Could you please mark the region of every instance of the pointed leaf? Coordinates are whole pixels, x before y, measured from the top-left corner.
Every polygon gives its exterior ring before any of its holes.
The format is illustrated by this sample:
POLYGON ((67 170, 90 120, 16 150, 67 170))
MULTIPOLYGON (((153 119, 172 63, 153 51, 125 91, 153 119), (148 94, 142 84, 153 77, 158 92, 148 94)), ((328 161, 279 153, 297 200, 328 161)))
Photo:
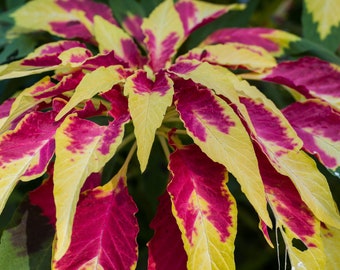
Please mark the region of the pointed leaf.
MULTIPOLYGON (((243 96, 240 100, 246 107, 254 129, 253 135, 255 140, 260 144, 262 150, 269 158, 271 163, 278 172, 289 177, 292 181, 301 195, 302 199, 312 211, 317 218, 326 223, 336 227, 340 226, 340 217, 336 206, 333 200, 326 178, 319 172, 314 161, 307 155, 303 151, 299 150, 299 142, 291 131, 291 128, 284 123, 283 118, 272 109, 269 102, 257 101, 243 96)), ((244 83, 241 91, 245 94, 248 90, 254 92, 254 87, 246 88, 244 83)))
POLYGON ((279 30, 267 28, 254 27, 250 28, 227 28, 218 30, 213 33, 209 36, 201 43, 201 47, 212 44, 220 44, 231 43, 235 42, 250 45, 255 45, 261 47, 275 56, 279 56, 283 54, 284 49, 288 48, 291 42, 294 42, 300 40, 300 38, 290 33, 279 30))
POLYGON ((93 1, 85 0, 35 0, 27 3, 12 14, 16 25, 20 29, 15 29, 18 31, 37 31, 42 30, 67 38, 81 38, 89 41, 92 37, 92 30, 93 18, 95 15, 99 15, 113 23, 116 23, 112 16, 111 11, 105 4, 97 3, 93 1), (45 15, 49 13, 49 17, 45 15))
POLYGON ((120 28, 117 26, 107 21, 101 17, 96 16, 94 20, 94 31, 96 40, 99 44, 99 48, 101 52, 114 51, 116 57, 128 63, 130 67, 137 67, 142 66, 143 62, 138 48, 133 39, 120 28))
POLYGON ((161 124, 166 111, 167 107, 171 105, 174 91, 173 88, 173 83, 164 71, 161 71, 155 75, 154 82, 147 77, 147 72, 140 70, 128 78, 125 84, 124 89, 125 94, 129 95, 129 108, 134 125, 138 149, 137 150, 137 154, 141 167, 141 171, 144 171, 147 165, 156 130, 161 124))
POLYGON ((332 64, 314 57, 304 57, 299 59, 300 60, 282 62, 268 74, 263 79, 267 81, 270 81, 288 86, 296 90, 307 97, 317 97, 323 99, 333 106, 338 109, 340 108, 340 94, 338 90, 340 86, 340 67, 334 64, 332 64))
POLYGON ((324 250, 326 257, 326 265, 325 269, 330 270, 335 270, 339 269, 340 265, 340 258, 338 255, 338 251, 340 247, 340 230, 332 227, 321 224, 321 234, 324 246, 324 250))
POLYGON ((58 120, 62 118, 62 117, 76 106, 82 101, 90 99, 95 95, 101 92, 109 91, 114 85, 119 83, 119 82, 123 81, 124 77, 122 75, 122 66, 110 66, 108 67, 101 67, 92 72, 86 74, 75 89, 75 92, 67 104, 58 114, 56 118, 58 120))
POLYGON ((56 84, 53 83, 49 77, 45 77, 30 87, 23 90, 15 99, 12 105, 10 110, 9 115, 0 122, 0 132, 8 129, 18 119, 24 114, 27 113, 36 106, 46 100, 53 97, 75 88, 83 76, 82 72, 78 72, 68 75, 62 77, 61 81, 56 84))
MULTIPOLYGON (((325 40, 331 33, 334 29, 339 30, 340 23, 340 19, 338 15, 337 10, 340 4, 340 0, 328 0, 325 4, 319 1, 311 0, 304 0, 306 11, 307 14, 304 14, 306 17, 309 13, 312 17, 312 23, 317 23, 317 32, 321 40, 325 40)), ((312 25, 304 25, 304 28, 312 27, 312 25)), ((309 29, 305 29, 304 33, 308 33, 309 29)), ((313 38, 312 36, 308 35, 307 38, 313 38)), ((303 21, 306 22, 305 17, 303 21)))
POLYGON ((145 36, 141 28, 141 26, 143 22, 143 17, 140 16, 135 14, 128 14, 127 16, 122 23, 122 25, 126 31, 131 35, 129 36, 133 36, 136 41, 141 45, 143 45, 143 41, 145 37, 145 36))
POLYGON ((149 53, 150 62, 149 64, 153 71, 158 71, 162 68, 168 67, 170 61, 183 41, 184 33, 183 27, 179 16, 175 8, 172 0, 166 0, 153 10, 153 11, 148 18, 144 19, 142 26, 142 30, 146 37, 144 42, 149 53))
POLYGON ((230 10, 242 10, 245 6, 241 4, 224 5, 220 5, 199 1, 183 0, 179 0, 175 5, 175 7, 180 16, 185 32, 185 36, 189 36, 194 30, 218 18, 230 10))
POLYGON ((80 190, 86 179, 91 173, 99 171, 114 154, 122 139, 124 131, 123 125, 129 118, 128 114, 110 123, 109 126, 100 126, 88 120, 81 119, 74 115, 68 115, 56 133, 56 158, 54 172, 54 196, 55 200, 57 221, 56 225, 57 231, 57 241, 55 259, 59 260, 67 250, 70 242, 71 232, 75 210, 79 195, 80 190))
POLYGON ((188 257, 187 269, 235 269, 234 260, 234 242, 236 235, 236 204, 234 199, 227 187, 227 170, 220 164, 216 163, 211 160, 195 145, 191 145, 177 150, 172 155, 171 153, 169 166, 172 173, 172 179, 168 187, 173 205, 173 212, 182 233, 182 237, 188 257))
POLYGON ((299 269, 298 265, 299 263, 305 265, 306 269, 312 269, 316 267, 318 269, 325 269, 325 256, 323 252, 323 247, 320 235, 320 221, 316 219, 312 212, 308 208, 306 204, 302 201, 300 195, 294 185, 289 178, 283 175, 279 174, 269 162, 265 155, 258 149, 257 154, 259 161, 261 175, 263 180, 268 201, 274 214, 276 222, 276 226, 279 227, 284 234, 284 238, 287 242, 288 250, 293 266, 299 269), (292 242, 294 238, 302 241, 306 248, 303 253, 298 248, 294 247, 292 242))
POLYGON ((59 260, 54 262, 54 269, 58 270, 67 269, 134 269, 137 262, 137 244, 136 240, 138 232, 138 224, 135 215, 138 210, 127 189, 125 176, 119 174, 104 186, 95 188, 84 193, 80 197, 75 216, 71 239, 71 243, 65 255, 59 260))
POLYGON ((153 237, 148 244, 148 270, 186 270, 187 262, 188 258, 183 246, 183 242, 181 236, 181 232, 178 227, 176 220, 171 211, 171 202, 169 194, 165 193, 160 197, 158 209, 156 215, 152 221, 150 226, 155 232, 153 237))
POLYGON ((322 163, 340 177, 340 113, 331 108, 327 103, 315 99, 313 100, 308 100, 304 102, 296 102, 284 109, 283 112, 298 134, 300 138, 304 141, 304 149, 310 153, 315 154, 322 163))
POLYGON ((272 225, 267 210, 263 184, 261 179, 255 154, 251 141, 248 134, 241 121, 230 106, 218 97, 214 95, 206 88, 199 89, 193 84, 189 85, 189 81, 182 81, 180 85, 174 87, 180 91, 175 93, 175 105, 186 127, 188 133, 193 139, 196 144, 214 161, 223 164, 237 179, 241 185, 243 191, 258 213, 268 226, 272 225), (241 153, 238 149, 242 149, 241 153))
POLYGON ((178 60, 182 61, 186 59, 194 59, 198 60, 202 62, 207 62, 224 66, 228 66, 235 69, 239 68, 243 68, 257 72, 261 72, 267 69, 272 68, 276 66, 276 62, 273 56, 261 47, 239 43, 229 43, 225 44, 209 45, 202 48, 196 48, 190 51, 185 55, 178 58, 178 60))
POLYGON ((54 138, 55 132, 59 124, 54 122, 55 112, 51 111, 46 113, 38 112, 34 112, 26 115, 14 130, 3 133, 0 137, 0 195, 0 212, 2 211, 10 194, 18 181, 20 179, 27 181, 34 179, 42 175, 46 170, 48 164, 54 153, 54 138))

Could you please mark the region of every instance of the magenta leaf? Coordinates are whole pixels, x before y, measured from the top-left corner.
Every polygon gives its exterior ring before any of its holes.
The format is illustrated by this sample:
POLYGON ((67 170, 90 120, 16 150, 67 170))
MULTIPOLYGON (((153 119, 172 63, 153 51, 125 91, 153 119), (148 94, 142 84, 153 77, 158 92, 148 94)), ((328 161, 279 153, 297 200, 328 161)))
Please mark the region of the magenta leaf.
POLYGON ((295 130, 304 143, 304 149, 310 153, 316 155, 321 162, 328 168, 334 171, 340 170, 340 113, 326 103, 315 99, 314 99, 303 102, 296 102, 285 108, 283 112, 286 117, 292 125, 295 130))
POLYGON ((137 264, 137 244, 136 240, 138 231, 138 224, 135 215, 137 208, 128 192, 124 177, 119 177, 115 187, 110 182, 106 186, 93 189, 86 192, 81 195, 77 208, 74 221, 71 243, 67 252, 60 260, 54 263, 56 269, 100 269, 130 269, 137 264))
POLYGON ((320 98, 328 102, 336 108, 340 108, 340 94, 339 90, 340 86, 340 67, 315 57, 304 57, 294 61, 287 61, 279 63, 277 67, 272 70, 269 74, 265 75, 264 80, 273 82, 285 85, 294 89, 303 95, 308 98, 315 97, 320 98))
POLYGON ((148 270, 174 270, 172 269, 183 270, 187 269, 186 264, 187 260, 187 256, 183 246, 183 242, 181 238, 181 233, 174 217, 171 211, 171 202, 169 194, 165 193, 160 197, 158 209, 155 217, 149 226, 156 231, 155 232, 153 237, 148 244, 149 257, 148 262, 148 270))

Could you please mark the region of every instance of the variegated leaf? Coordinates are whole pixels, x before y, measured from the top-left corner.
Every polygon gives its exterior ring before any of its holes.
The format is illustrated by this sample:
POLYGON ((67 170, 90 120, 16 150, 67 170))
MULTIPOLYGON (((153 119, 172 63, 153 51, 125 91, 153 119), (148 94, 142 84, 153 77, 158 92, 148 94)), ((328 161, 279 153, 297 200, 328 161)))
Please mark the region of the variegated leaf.
POLYGON ((54 196, 55 200, 57 221, 56 225, 57 231, 57 240, 55 258, 58 261, 63 255, 69 246, 73 221, 75 210, 79 195, 80 190, 86 179, 91 173, 99 171, 114 154, 122 139, 124 131, 124 123, 130 119, 127 111, 124 115, 112 122, 107 126, 100 126, 90 121, 79 118, 72 114, 67 117, 61 125, 56 134, 56 158, 54 170, 54 196))
POLYGON ((267 225, 271 226, 271 222, 267 210, 263 184, 261 179, 255 154, 250 138, 240 119, 229 105, 206 88, 200 87, 188 81, 177 81, 175 87, 175 105, 186 128, 188 133, 193 139, 196 144, 214 161, 223 164, 237 179, 241 185, 243 191, 258 213, 267 225))
POLYGON ((16 32, 23 32, 44 30, 49 32, 52 34, 61 36, 67 38, 81 38, 90 41, 93 35, 92 32, 93 19, 95 15, 99 15, 115 24, 117 22, 112 18, 111 10, 104 4, 86 0, 35 0, 28 3, 20 8, 12 14, 16 24, 16 32))
POLYGON ((340 67, 338 66, 314 57, 304 57, 294 61, 287 61, 279 63, 277 67, 273 69, 270 73, 266 74, 263 79, 269 81, 285 85, 294 89, 308 98, 313 97, 321 98, 339 110, 340 108, 340 94, 338 90, 340 86, 340 67))
POLYGON ((171 210, 171 202, 169 194, 165 193, 160 197, 158 209, 156 215, 149 226, 155 231, 153 237, 148 244, 148 270, 186 270, 188 257, 184 249, 181 233, 171 210))
POLYGON ((166 0, 151 12, 149 17, 144 19, 142 26, 143 33, 145 34, 145 38, 144 42, 149 54, 149 65, 155 72, 160 70, 160 69, 168 67, 172 58, 183 41, 184 36, 184 32, 181 20, 175 8, 172 0, 166 0))
POLYGON ((189 35, 196 29, 218 18, 230 10, 240 10, 244 8, 244 5, 240 4, 224 5, 219 5, 201 1, 181 0, 174 5, 179 15, 182 22, 184 28, 185 36, 189 35))
POLYGON ((187 269, 235 269, 234 260, 234 242, 236 234, 236 204, 234 199, 226 186, 227 178, 227 172, 223 165, 214 162, 210 159, 195 145, 190 145, 175 151, 170 157, 169 167, 172 174, 172 179, 168 187, 173 206, 173 212, 181 231, 185 249, 188 256, 187 269))
POLYGON ((136 267, 138 250, 136 238, 138 233, 138 224, 135 215, 138 209, 128 192, 125 176, 119 173, 113 179, 104 186, 89 190, 81 194, 74 219, 70 246, 65 254, 60 260, 54 261, 54 269, 58 270, 69 269, 133 269, 136 267))
POLYGON ((330 270, 335 270, 339 269, 340 265, 340 258, 338 252, 340 248, 340 230, 332 227, 321 224, 321 235, 323 242, 324 246, 324 250, 326 257, 326 265, 325 269, 330 270))
POLYGON ((268 201, 271 208, 274 214, 276 222, 276 227, 280 228, 287 246, 292 266, 299 270, 300 265, 304 265, 305 269, 325 269, 325 255, 323 251, 323 246, 320 234, 320 222, 313 214, 302 200, 300 195, 294 185, 288 177, 280 174, 274 168, 259 148, 256 152, 258 157, 261 175, 263 180, 268 201), (296 247, 293 244, 294 239, 299 239, 307 249, 302 252, 296 247))
POLYGON ((0 131, 4 131, 8 129, 19 118, 25 113, 27 113, 36 106, 46 100, 53 97, 63 93, 74 89, 82 78, 84 74, 81 72, 78 72, 68 75, 62 77, 60 82, 56 84, 53 83, 49 77, 45 77, 30 87, 23 90, 15 99, 11 106, 9 114, 6 118, 2 118, 0 124, 0 131))
POLYGON ((141 56, 138 48, 133 39, 126 33, 122 29, 99 16, 95 16, 94 29, 95 37, 99 45, 100 52, 114 51, 116 57, 128 63, 130 67, 138 67, 142 66, 144 61, 141 56))
POLYGON ((307 155, 303 151, 299 150, 299 141, 289 125, 285 122, 283 117, 274 110, 269 101, 263 102, 264 99, 260 100, 255 100, 249 97, 245 97, 247 90, 250 97, 255 92, 254 87, 246 88, 244 83, 241 90, 244 95, 240 100, 246 107, 254 129, 253 135, 255 140, 259 143, 263 151, 269 158, 272 164, 278 172, 290 178, 299 192, 303 200, 312 211, 317 218, 326 223, 338 227, 340 226, 340 217, 336 206, 333 200, 326 178, 319 172, 314 161, 307 155), (251 88, 254 91, 250 92, 251 88))
POLYGON ((332 170, 334 174, 340 177, 340 113, 336 111, 325 102, 315 99, 311 99, 304 102, 296 102, 285 108, 283 112, 298 134, 300 138, 304 141, 304 149, 310 153, 315 154, 322 163, 328 168, 332 170))
POLYGON ((155 76, 154 81, 148 78, 146 71, 139 70, 133 75, 128 78, 125 84, 124 89, 125 94, 129 96, 129 108, 134 125, 138 149, 137 150, 137 154, 141 167, 141 171, 144 171, 147 165, 156 130, 161 124, 166 111, 167 107, 171 105, 174 91, 173 88, 173 82, 168 78, 167 74, 163 71, 158 72, 155 76))
POLYGON ((54 70, 63 65, 74 64, 79 63, 79 53, 81 54, 81 58, 83 59, 90 56, 90 51, 86 49, 84 45, 78 42, 74 41, 58 41, 45 44, 39 47, 33 52, 23 59, 9 63, 0 67, 0 79, 7 79, 21 77, 34 74, 38 74, 44 72, 54 70), (64 54, 68 51, 71 51, 66 54, 64 54), (62 53, 64 55, 61 57, 62 53))
POLYGON ((267 28, 254 27, 250 28, 227 28, 218 30, 213 33, 204 40, 200 45, 200 47, 205 47, 206 45, 231 43, 235 42, 250 45, 255 45, 263 48, 275 56, 279 56, 282 55, 285 49, 288 48, 291 42, 295 42, 300 40, 300 38, 290 33, 279 30, 267 28))
POLYGON ((10 194, 19 180, 20 179, 27 181, 35 179, 43 174, 46 170, 48 164, 54 153, 55 145, 54 138, 55 132, 59 125, 54 119, 56 113, 52 111, 46 113, 38 112, 33 112, 25 116, 20 122, 15 129, 4 133, 0 137, 0 212, 2 211, 10 194))
POLYGON ((143 41, 145 37, 145 36, 141 28, 142 22, 143 24, 143 19, 141 16, 134 14, 127 14, 127 17, 123 20, 122 25, 125 30, 132 36, 133 36, 136 41, 141 45, 143 45, 143 41))
POLYGON ((114 85, 119 83, 124 80, 123 68, 120 66, 111 66, 107 67, 100 67, 92 72, 86 74, 77 86, 73 95, 70 100, 67 104, 58 114, 56 118, 58 120, 60 119, 67 113, 81 102, 85 100, 90 99, 98 93, 107 91, 111 89, 114 85))
POLYGON ((311 14, 313 19, 313 22, 317 24, 317 31, 322 41, 330 34, 333 29, 331 28, 336 28, 337 30, 340 25, 340 19, 338 15, 338 8, 340 4, 340 0, 329 0, 326 2, 322 2, 314 0, 304 0, 304 2, 307 12, 311 14))
POLYGON ((189 60, 197 60, 203 62, 208 62, 212 64, 216 64, 233 68, 243 68, 257 72, 261 72, 267 69, 272 68, 276 66, 276 61, 273 56, 264 49, 260 47, 256 46, 239 43, 225 43, 227 44, 208 45, 201 48, 196 48, 191 50, 186 54, 178 58, 178 61, 189 60))

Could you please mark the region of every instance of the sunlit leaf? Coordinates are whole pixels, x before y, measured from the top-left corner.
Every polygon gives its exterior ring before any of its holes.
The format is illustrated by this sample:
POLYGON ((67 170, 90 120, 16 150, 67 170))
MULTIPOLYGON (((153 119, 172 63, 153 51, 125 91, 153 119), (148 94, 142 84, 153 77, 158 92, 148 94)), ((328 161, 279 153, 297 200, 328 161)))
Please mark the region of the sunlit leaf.
POLYGON ((299 265, 304 265, 306 269, 325 269, 325 256, 323 251, 323 247, 320 235, 320 222, 308 208, 306 204, 302 201, 299 193, 289 178, 278 173, 259 149, 257 155, 259 159, 260 172, 263 180, 268 201, 271 208, 274 214, 276 222, 276 227, 280 228, 287 246, 292 265, 295 269, 299 269, 299 265), (302 248, 307 250, 301 252, 298 247, 294 246, 297 239, 303 243, 302 248))
POLYGON ((99 48, 101 52, 107 52, 113 50, 117 58, 121 59, 130 65, 130 67, 135 67, 142 66, 143 61, 138 48, 133 39, 119 27, 103 19, 102 17, 96 16, 94 22, 94 31, 96 40, 99 44, 99 48))
POLYGON ((187 270, 187 255, 184 249, 180 231, 171 210, 171 202, 169 194, 166 193, 160 197, 158 209, 156 215, 152 221, 150 226, 155 232, 153 237, 148 244, 148 269, 151 270, 187 270), (164 250, 168 250, 165 253, 164 250))
POLYGON ((82 101, 92 98, 95 95, 101 92, 104 92, 109 90, 116 84, 123 81, 124 78, 122 74, 122 66, 110 66, 108 67, 101 67, 93 71, 94 72, 87 73, 77 86, 75 92, 72 96, 70 100, 67 104, 59 113, 56 118, 57 120, 61 119, 64 115, 76 106, 82 101))
POLYGON ((168 67, 172 58, 183 41, 184 33, 183 27, 179 16, 175 8, 172 0, 165 0, 153 10, 149 17, 144 19, 142 26, 142 30, 146 37, 144 41, 149 54, 149 66, 155 71, 168 67))
POLYGON ((251 28, 227 28, 218 30, 213 33, 209 36, 201 43, 200 47, 212 44, 220 44, 231 43, 235 42, 250 45, 255 45, 263 48, 275 56, 279 56, 283 54, 284 50, 289 47, 290 43, 300 40, 300 38, 290 33, 275 29, 265 28, 253 27, 251 28))
POLYGON ((0 79, 7 79, 21 77, 29 75, 36 74, 57 69, 60 65, 67 65, 73 62, 79 63, 76 49, 80 50, 82 54, 89 56, 89 52, 81 43, 74 41, 59 41, 46 44, 39 47, 22 60, 15 61, 5 65, 0 66, 0 79), (69 53, 60 58, 61 54, 69 50, 76 53, 76 55, 69 53))
POLYGON ((155 131, 161 124, 166 111, 167 107, 171 105, 174 91, 172 82, 165 73, 161 71, 155 75, 154 81, 147 77, 147 72, 140 70, 128 78, 124 87, 124 91, 129 97, 129 108, 134 125, 138 148, 137 150, 137 154, 141 167, 141 171, 144 171, 146 167, 155 136, 155 131))
POLYGON ((54 153, 54 138, 55 132, 59 125, 54 119, 56 113, 52 111, 47 113, 37 112, 33 112, 25 116, 15 129, 4 133, 0 137, 0 195, 0 212, 2 211, 10 194, 20 178, 26 181, 34 179, 42 175, 46 170, 48 164, 54 153))
POLYGON ((340 113, 336 111, 326 103, 319 100, 314 99, 312 100, 308 100, 304 102, 296 102, 284 109, 283 112, 298 134, 300 138, 304 141, 304 149, 310 153, 315 154, 322 163, 328 168, 332 170, 335 174, 340 173, 340 113))
POLYGON ((237 179, 241 185, 243 191, 267 225, 271 226, 271 222, 267 212, 263 184, 258 169, 257 159, 248 134, 241 121, 230 106, 225 102, 211 93, 212 92, 205 88, 198 89, 197 85, 188 82, 180 81, 174 88, 178 90, 175 94, 175 101, 176 107, 186 127, 188 133, 193 139, 196 144, 214 161, 223 164, 237 179))
POLYGON ((56 35, 68 38, 81 38, 87 40, 91 40, 92 36, 92 31, 93 19, 95 15, 99 15, 113 23, 116 23, 112 16, 111 11, 105 4, 87 0, 34 0, 21 7, 11 15, 15 21, 16 27, 14 31, 19 32, 24 32, 44 30, 56 35))
POLYGON ((207 62, 224 66, 227 66, 235 69, 239 68, 248 69, 257 72, 262 72, 262 71, 276 66, 276 62, 272 55, 270 55, 267 51, 260 47, 256 46, 239 43, 229 43, 225 44, 209 45, 201 48, 196 48, 190 51, 185 55, 178 58, 178 60, 191 59, 189 60, 195 59, 203 62, 207 62))
POLYGON ((60 82, 56 84, 53 83, 49 77, 45 77, 30 87, 27 88, 20 92, 20 93, 15 99, 11 106, 9 113, 6 117, 1 119, 0 125, 0 131, 4 131, 8 129, 11 125, 15 124, 15 121, 20 118, 23 114, 28 112, 40 103, 60 94, 74 89, 77 85, 83 76, 82 72, 78 72, 62 77, 60 82))
POLYGON ((323 99, 333 106, 338 109, 340 108, 340 94, 338 90, 340 86, 340 67, 336 65, 319 59, 314 57, 304 57, 294 61, 287 61, 279 63, 277 67, 272 70, 269 74, 265 75, 264 80, 286 85, 296 90, 308 98, 311 97, 317 97, 323 99))
POLYGON ((326 265, 325 269, 330 270, 335 270, 339 269, 340 265, 340 258, 337 253, 340 247, 340 230, 332 227, 321 224, 321 236, 323 241, 325 254, 326 256, 326 265))
POLYGON ((187 36, 196 29, 218 18, 230 10, 240 10, 244 8, 244 5, 240 4, 224 5, 219 5, 201 1, 179 0, 175 5, 175 7, 180 16, 184 29, 185 35, 187 36))
POLYGON ((134 269, 136 265, 138 252, 136 239, 138 231, 138 224, 135 215, 138 209, 129 194, 126 183, 126 176, 119 174, 104 186, 89 190, 81 195, 77 206, 69 249, 61 259, 54 262, 54 269, 134 269))
POLYGON ((195 145, 191 145, 175 151, 170 157, 170 161, 169 166, 172 173, 172 179, 168 187, 173 205, 173 212, 181 231, 185 249, 188 256, 187 269, 235 269, 234 260, 234 242, 236 235, 236 202, 226 186, 227 178, 227 170, 220 164, 216 163, 211 160, 195 145))
POLYGON ((70 242, 71 232, 75 210, 79 195, 80 190, 86 179, 91 173, 99 171, 114 154, 122 139, 124 131, 124 124, 129 118, 128 114, 122 115, 122 117, 112 122, 107 126, 100 126, 90 121, 78 118, 77 116, 70 114, 64 121, 56 133, 56 158, 54 172, 54 193, 56 208, 57 221, 56 225, 57 231, 57 241, 55 259, 59 260, 67 250, 70 242))

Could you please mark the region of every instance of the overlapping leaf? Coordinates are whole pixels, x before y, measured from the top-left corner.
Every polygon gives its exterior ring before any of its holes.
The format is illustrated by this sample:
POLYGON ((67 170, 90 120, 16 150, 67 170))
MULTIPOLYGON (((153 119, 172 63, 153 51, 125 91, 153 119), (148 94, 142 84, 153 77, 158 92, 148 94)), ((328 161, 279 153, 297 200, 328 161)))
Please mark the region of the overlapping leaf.
POLYGON ((0 185, 1 189, 0 198, 0 210, 2 211, 10 194, 20 178, 26 181, 34 179, 42 175, 46 170, 48 164, 54 153, 54 140, 55 132, 59 125, 54 119, 56 113, 53 111, 45 113, 39 112, 33 112, 25 116, 15 129, 2 134, 0 138, 0 185))
POLYGON ((267 212, 263 184, 258 169, 257 160, 248 134, 241 121, 230 106, 220 98, 213 95, 211 91, 206 88, 198 89, 198 86, 188 81, 179 81, 175 86, 175 104, 180 116, 186 127, 188 133, 193 139, 196 144, 213 160, 222 164, 237 178, 249 200, 258 212, 261 218, 271 227, 271 222, 267 212))
POLYGON ((319 100, 314 99, 312 100, 308 100, 304 102, 296 102, 284 109, 283 112, 298 134, 300 138, 304 141, 304 149, 312 154, 316 154, 319 159, 327 168, 331 169, 334 173, 340 177, 340 113, 336 111, 326 103, 319 100))
POLYGON ((48 71, 54 70, 63 65, 64 66, 74 63, 78 63, 82 60, 86 59, 91 55, 90 51, 86 49, 84 45, 78 42, 74 41, 58 41, 43 45, 39 47, 33 52, 23 59, 9 63, 0 67, 0 79, 6 79, 15 78, 29 75, 33 74, 37 74, 48 71), (69 52, 65 54, 68 50, 69 52))
POLYGON ((63 257, 59 260, 54 262, 54 269, 134 269, 136 265, 138 252, 136 239, 138 231, 138 224, 135 215, 137 208, 129 194, 126 183, 126 177, 119 173, 113 179, 104 186, 89 190, 80 196, 79 201, 74 219, 73 231, 69 248, 63 257))
POLYGON ((95 37, 99 45, 100 52, 105 52, 113 50, 115 52, 115 56, 119 58, 128 63, 130 67, 135 67, 142 66, 144 61, 141 56, 138 48, 133 39, 120 28, 114 24, 111 23, 102 18, 103 17, 96 16, 94 22, 94 29, 95 37))
POLYGON ((226 186, 227 178, 227 172, 223 166, 210 160, 196 145, 189 145, 177 150, 171 155, 169 166, 172 173, 172 179, 168 187, 173 205, 173 212, 181 231, 185 249, 188 256, 187 269, 235 269, 234 260, 234 241, 236 234, 236 204, 234 199, 226 186))
POLYGON ((326 101, 337 109, 339 110, 340 106, 340 95, 338 90, 340 83, 340 67, 338 66, 314 57, 304 57, 294 61, 290 61, 282 62, 268 74, 265 75, 263 79, 269 81, 285 85, 290 87, 296 90, 306 97, 315 97, 320 98, 326 101))
POLYGON ((162 68, 168 67, 172 58, 183 41, 184 36, 184 32, 181 20, 175 8, 172 0, 166 0, 157 7, 157 8, 153 10, 149 17, 143 20, 142 29, 145 36, 144 42, 149 53, 149 64, 153 71, 157 72, 162 68))
POLYGON ((57 120, 60 119, 68 112, 76 106, 81 102, 85 100, 90 99, 95 95, 101 92, 109 91, 113 86, 123 81, 124 79, 124 75, 123 70, 121 66, 111 66, 107 67, 100 67, 92 72, 86 74, 77 86, 73 95, 70 100, 67 104, 58 114, 56 118, 57 120))
POLYGON ((326 256, 326 265, 325 269, 334 270, 335 270, 339 269, 340 265, 340 259, 337 252, 339 250, 340 246, 340 230, 332 227, 321 224, 321 236, 323 241, 325 254, 326 256))
POLYGON ((300 38, 290 33, 275 29, 254 27, 252 28, 227 28, 218 30, 213 33, 209 36, 201 43, 200 47, 213 44, 222 44, 235 42, 250 45, 255 45, 263 48, 267 51, 276 56, 280 56, 287 47, 289 47, 290 43, 300 40, 300 38))
POLYGON ((203 62, 207 62, 224 66, 228 66, 235 69, 238 68, 243 68, 251 70, 257 72, 261 72, 264 70, 272 68, 276 66, 276 62, 272 55, 262 48, 257 46, 250 45, 239 43, 228 43, 226 44, 209 45, 201 48, 196 48, 190 51, 185 55, 178 58, 179 61, 187 59, 195 59, 203 62))
POLYGON ((144 171, 147 165, 156 130, 161 124, 166 111, 167 107, 171 105, 174 91, 173 88, 173 83, 168 77, 166 73, 161 71, 157 73, 153 81, 147 77, 147 72, 140 70, 128 78, 124 87, 124 91, 129 97, 129 108, 134 125, 136 138, 138 147, 137 154, 141 166, 141 170, 144 171))
POLYGON ((244 5, 240 4, 224 5, 218 5, 201 1, 180 0, 174 5, 179 15, 183 25, 184 29, 185 36, 187 36, 195 30, 203 25, 208 23, 216 19, 226 13, 230 10, 239 10, 244 8, 244 5))
POLYGON ((158 209, 156 215, 152 221, 150 226, 155 232, 153 237, 148 244, 148 270, 186 270, 187 262, 188 258, 183 246, 183 242, 181 236, 181 232, 178 227, 176 220, 171 211, 171 202, 169 194, 166 193, 160 197, 158 209))
POLYGON ((54 174, 54 195, 56 206, 57 224, 56 222, 57 232, 57 242, 55 259, 59 260, 67 250, 70 242, 71 232, 75 210, 80 190, 86 179, 91 173, 99 171, 114 154, 122 139, 125 122, 129 120, 129 115, 126 108, 124 114, 119 118, 112 122, 107 126, 100 126, 90 121, 79 118, 73 114, 68 116, 57 131, 56 136, 56 158, 54 174))
POLYGON ((23 32, 44 30, 56 35, 68 38, 81 38, 90 41, 93 35, 92 31, 93 19, 95 15, 99 15, 112 23, 116 23, 112 16, 111 11, 108 6, 101 3, 97 3, 93 1, 85 0, 35 0, 30 2, 20 8, 12 14, 16 24, 15 32, 23 32))
POLYGON ((263 180, 268 201, 274 214, 276 222, 276 227, 280 229, 287 246, 292 266, 298 269, 302 265, 307 269, 325 269, 326 260, 320 235, 320 222, 313 214, 302 200, 297 190, 289 178, 278 173, 272 166, 267 159, 258 148, 257 154, 259 161, 261 175, 263 180), (300 249, 294 246, 296 239, 300 240, 306 248, 302 253, 300 249))

